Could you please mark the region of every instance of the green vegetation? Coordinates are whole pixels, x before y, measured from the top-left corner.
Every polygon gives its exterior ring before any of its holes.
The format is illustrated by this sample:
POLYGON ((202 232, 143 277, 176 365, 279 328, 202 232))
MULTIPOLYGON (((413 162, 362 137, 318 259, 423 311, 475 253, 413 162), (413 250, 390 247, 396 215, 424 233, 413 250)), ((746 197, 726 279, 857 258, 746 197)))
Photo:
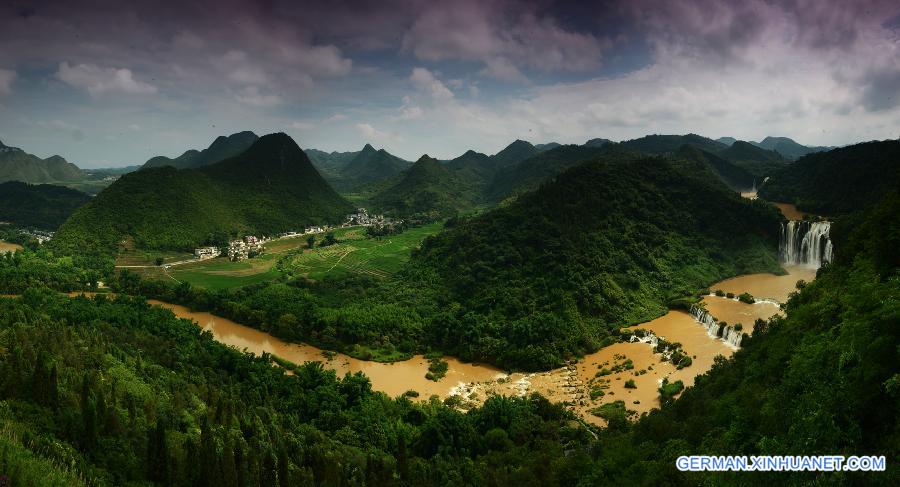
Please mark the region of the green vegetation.
POLYGON ((245 131, 226 136, 220 136, 206 149, 200 151, 194 150, 188 150, 180 156, 173 159, 163 156, 158 156, 150 159, 141 167, 145 169, 169 166, 179 169, 186 169, 197 168, 214 164, 239 155, 251 147, 258 139, 257 135, 249 131, 245 131))
POLYGON ((755 298, 749 293, 745 292, 739 295, 738 296, 738 300, 744 303, 750 304, 754 304, 755 302, 755 298))
POLYGON ((400 271, 410 259, 412 251, 420 246, 424 239, 439 232, 443 226, 441 222, 415 227, 410 227, 400 233, 374 238, 366 238, 359 228, 337 230, 335 235, 339 243, 325 248, 318 248, 290 253, 279 262, 279 268, 288 275, 304 277, 318 281, 328 276, 336 276, 350 274, 359 274, 379 278, 387 278, 400 271))
POLYGON ((0 221, 23 227, 29 227, 50 230, 54 230, 66 220, 76 209, 90 200, 90 196, 84 193, 64 187, 45 184, 35 185, 12 181, 0 184, 0 221))
POLYGON ((383 149, 376 150, 370 144, 366 144, 363 149, 339 169, 339 177, 330 180, 335 188, 343 192, 356 192, 371 186, 386 182, 398 176, 403 171, 410 167, 411 163, 392 155, 383 149))
POLYGON ((114 255, 125 238, 131 236, 138 249, 193 251, 194 247, 203 244, 223 244, 228 238, 241 234, 273 234, 314 224, 342 221, 352 207, 332 190, 311 165, 305 155, 287 135, 273 134, 261 138, 240 156, 198 169, 177 170, 170 167, 140 170, 125 175, 77 211, 60 229, 52 243, 54 248, 69 255, 114 255))
POLYGON ((775 137, 769 136, 759 142, 753 144, 762 148, 779 153, 781 156, 795 160, 810 153, 830 151, 835 147, 807 146, 802 145, 787 137, 775 137))
POLYGON ((409 218, 432 220, 454 216, 459 212, 473 208, 480 196, 464 180, 460 178, 445 165, 425 155, 410 168, 406 170, 395 184, 391 185, 372 197, 371 202, 373 206, 388 214, 409 218))
POLYGON ((747 201, 710 179, 710 173, 695 163, 640 156, 634 160, 604 161, 583 164, 559 176, 555 181, 507 206, 470 219, 450 222, 446 231, 427 240, 403 276, 405 292, 393 294, 416 299, 418 313, 430 315, 427 332, 433 344, 446 352, 472 361, 488 361, 512 368, 545 369, 561 364, 565 358, 593 351, 618 327, 648 320, 664 313, 668 297, 688 295, 716 280, 741 273, 778 270, 774 255, 778 215, 768 205, 747 201))
POLYGON ((609 427, 590 431, 561 407, 535 395, 523 398, 492 397, 465 415, 434 399, 418 403, 373 392, 367 379, 359 373, 338 378, 317 363, 297 365, 270 356, 256 357, 222 346, 192 323, 125 293, 151 295, 208 309, 288 339, 333 343, 388 355, 427 349, 462 352, 524 367, 541 367, 591 341, 601 345, 620 319, 659 312, 673 294, 692 293, 724 275, 747 272, 770 265, 775 216, 766 205, 744 201, 708 180, 709 174, 678 161, 643 159, 581 165, 507 207, 467 220, 451 220, 446 232, 427 239, 398 280, 332 275, 313 282, 301 277, 234 290, 212 292, 183 285, 141 281, 125 271, 113 283, 121 296, 71 299, 51 290, 85 289, 111 273, 104 261, 88 262, 99 274, 43 248, 0 257, 0 286, 22 298, 0 300, 0 468, 13 484, 168 485, 540 485, 899 484, 900 472, 890 460, 900 454, 900 237, 900 194, 896 190, 865 210, 836 219, 832 231, 836 258, 787 300, 784 315, 757 322, 732 359, 721 359, 690 388, 666 381, 660 391, 662 407, 632 422, 623 400, 593 410, 609 427), (673 460, 683 454, 747 455, 874 454, 888 457, 887 472, 769 473, 679 472, 673 460))
POLYGON ((664 378, 660 387, 659 388, 660 400, 661 404, 667 404, 673 401, 675 396, 684 390, 684 383, 680 380, 670 383, 667 378, 664 378))
POLYGON ((68 162, 60 156, 56 155, 43 159, 28 153, 16 147, 9 147, 0 142, 0 182, 17 181, 35 184, 44 183, 57 183, 84 180, 87 176, 75 165, 68 162))
POLYGON ((636 389, 637 387, 635 381, 632 379, 630 379, 625 382, 624 387, 627 389, 636 389))
POLYGON ((281 360, 276 361, 294 372, 291 376, 272 366, 273 356, 253 357, 216 343, 190 321, 177 319, 169 311, 148 306, 140 299, 71 298, 31 289, 19 300, 0 299, 0 466, 14 485, 248 485, 344 485, 353 478, 365 485, 442 485, 465 478, 467 482, 504 484, 521 479, 552 478, 565 470, 565 464, 546 470, 537 458, 564 459, 563 451, 574 448, 586 455, 589 435, 582 428, 569 426, 571 414, 541 398, 491 398, 483 407, 464 415, 433 401, 415 404, 405 397, 393 399, 372 391, 368 379, 359 373, 339 378, 316 362, 297 366, 281 360))
POLYGON ((889 190, 900 185, 900 141, 890 140, 878 142, 870 142, 832 150, 828 152, 811 154, 802 158, 771 177, 759 191, 759 196, 770 201, 794 203, 800 210, 823 215, 840 215, 858 211, 874 203, 889 190))
POLYGON ((425 377, 430 380, 434 381, 438 381, 445 376, 449 366, 447 362, 439 355, 430 356, 428 371, 425 377))

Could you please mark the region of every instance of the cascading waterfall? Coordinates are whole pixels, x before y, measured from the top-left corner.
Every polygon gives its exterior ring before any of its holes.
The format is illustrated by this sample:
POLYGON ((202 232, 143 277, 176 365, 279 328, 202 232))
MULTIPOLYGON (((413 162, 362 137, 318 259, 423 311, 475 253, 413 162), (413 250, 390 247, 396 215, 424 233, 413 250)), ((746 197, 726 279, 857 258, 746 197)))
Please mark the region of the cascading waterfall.
POLYGON ((733 326, 729 325, 724 326, 719 323, 707 310, 700 306, 696 305, 692 305, 690 309, 690 313, 694 318, 698 322, 705 327, 709 336, 715 338, 719 338, 736 348, 740 347, 743 336, 743 332, 739 330, 735 330, 733 326))
POLYGON ((783 264, 790 265, 803 264, 817 268, 826 263, 831 261, 833 257, 833 247, 830 238, 830 222, 790 221, 781 225, 779 248, 780 259, 783 264))

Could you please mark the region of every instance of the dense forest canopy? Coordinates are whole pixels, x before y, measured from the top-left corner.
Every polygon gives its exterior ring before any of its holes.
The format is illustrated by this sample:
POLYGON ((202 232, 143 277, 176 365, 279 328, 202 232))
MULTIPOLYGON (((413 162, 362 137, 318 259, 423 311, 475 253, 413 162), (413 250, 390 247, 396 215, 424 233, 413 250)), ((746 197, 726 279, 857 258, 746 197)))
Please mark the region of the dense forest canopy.
POLYGON ((65 187, 46 184, 33 185, 16 181, 0 183, 0 221, 23 227, 31 227, 47 230, 54 230, 59 226, 78 208, 90 200, 90 196, 79 191, 65 187))
POLYGON ((242 234, 273 234, 289 230, 300 230, 309 224, 341 223, 353 206, 331 189, 290 137, 283 134, 272 134, 261 138, 239 156, 197 169, 178 170, 171 167, 152 168, 126 174, 79 210, 63 225, 53 242, 54 248, 66 254, 88 254, 95 252, 113 256, 124 238, 131 237, 139 248, 189 251, 202 244, 221 244, 229 238, 242 234))
POLYGON ((860 210, 874 203, 887 191, 900 185, 900 141, 890 140, 886 141, 875 141, 807 155, 776 173, 760 188, 759 196, 772 201, 795 203, 799 209, 817 214, 832 215, 845 214, 860 210))

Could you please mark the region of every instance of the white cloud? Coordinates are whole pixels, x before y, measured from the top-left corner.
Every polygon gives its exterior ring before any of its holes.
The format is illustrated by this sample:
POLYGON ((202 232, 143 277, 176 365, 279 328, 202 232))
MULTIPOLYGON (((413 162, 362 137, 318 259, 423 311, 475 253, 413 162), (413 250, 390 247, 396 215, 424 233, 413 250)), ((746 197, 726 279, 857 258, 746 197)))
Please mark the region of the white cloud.
POLYGON ((501 57, 497 57, 486 61, 486 67, 480 73, 480 74, 500 80, 516 82, 528 82, 527 78, 515 65, 505 58, 501 57))
POLYGON ((426 68, 417 67, 412 70, 410 80, 417 89, 429 94, 434 100, 443 100, 452 99, 454 96, 452 92, 426 68))
POLYGON ((136 124, 132 124, 128 126, 129 129, 135 132, 140 132, 142 129, 140 125, 136 124))
POLYGON ((234 97, 238 102, 257 107, 269 107, 280 104, 282 100, 280 96, 262 94, 258 86, 247 86, 234 97))
POLYGON ((157 87, 135 79, 131 71, 126 68, 104 68, 91 64, 80 64, 72 66, 67 62, 61 62, 56 74, 57 78, 74 87, 85 90, 93 96, 97 96, 109 92, 118 92, 130 94, 152 94, 158 91, 157 87))
POLYGON ((260 67, 252 63, 246 52, 238 50, 231 50, 224 55, 213 60, 213 64, 230 80, 243 85, 263 85, 268 82, 268 78, 264 70, 260 67))
POLYGON ((15 71, 3 69, 0 69, 0 96, 9 95, 12 90, 12 85, 17 75, 15 71))
POLYGON ((379 130, 375 128, 369 123, 359 123, 355 125, 357 129, 367 141, 373 141, 384 142, 386 141, 401 142, 404 140, 398 134, 379 130))
POLYGON ((328 123, 332 123, 342 121, 347 119, 348 118, 345 114, 341 113, 335 113, 329 117, 324 120, 324 122, 328 123))
POLYGON ((289 128, 302 131, 311 129, 315 127, 314 123, 307 121, 294 121, 289 124, 289 128))

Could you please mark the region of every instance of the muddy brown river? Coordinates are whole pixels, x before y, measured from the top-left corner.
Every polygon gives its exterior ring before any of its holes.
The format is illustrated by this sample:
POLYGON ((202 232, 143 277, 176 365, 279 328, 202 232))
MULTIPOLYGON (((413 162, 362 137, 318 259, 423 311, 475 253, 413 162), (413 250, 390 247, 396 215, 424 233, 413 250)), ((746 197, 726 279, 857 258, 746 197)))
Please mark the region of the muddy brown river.
MULTIPOLYGON (((411 390, 418 392, 421 401, 435 394, 441 398, 456 396, 459 408, 466 409, 479 405, 491 394, 522 395, 539 392, 553 401, 564 403, 588 422, 603 426, 603 420, 591 414, 591 410, 605 403, 622 400, 635 417, 659 406, 658 388, 663 378, 682 381, 686 387, 693 385, 694 378, 710 369, 716 356, 729 357, 735 350, 720 339, 708 336, 706 329, 685 312, 672 311, 656 319, 633 327, 647 330, 671 342, 679 342, 693 361, 691 366, 678 370, 646 343, 617 343, 561 368, 546 372, 508 374, 491 366, 466 363, 446 356, 449 367, 446 377, 437 382, 425 379, 429 362, 422 356, 391 364, 360 360, 338 353, 328 360, 319 348, 304 344, 287 343, 266 333, 205 312, 196 312, 182 306, 151 300, 150 303, 170 309, 179 317, 191 319, 204 329, 209 330, 217 341, 256 354, 267 352, 298 364, 308 361, 320 361, 341 376, 348 372, 362 372, 370 378, 374 389, 395 397, 411 390), (596 374, 604 368, 613 371, 607 375, 596 374), (629 379, 634 381, 634 388, 624 386, 629 379)), ((801 266, 786 268, 788 275, 756 274, 741 276, 716 283, 709 287, 739 294, 746 291, 758 297, 783 302, 799 279, 809 281, 815 277, 815 271, 801 266)), ((749 332, 756 318, 767 318, 779 312, 778 303, 766 301, 750 304, 715 296, 704 297, 708 311, 717 318, 733 324, 741 322, 749 332)))

